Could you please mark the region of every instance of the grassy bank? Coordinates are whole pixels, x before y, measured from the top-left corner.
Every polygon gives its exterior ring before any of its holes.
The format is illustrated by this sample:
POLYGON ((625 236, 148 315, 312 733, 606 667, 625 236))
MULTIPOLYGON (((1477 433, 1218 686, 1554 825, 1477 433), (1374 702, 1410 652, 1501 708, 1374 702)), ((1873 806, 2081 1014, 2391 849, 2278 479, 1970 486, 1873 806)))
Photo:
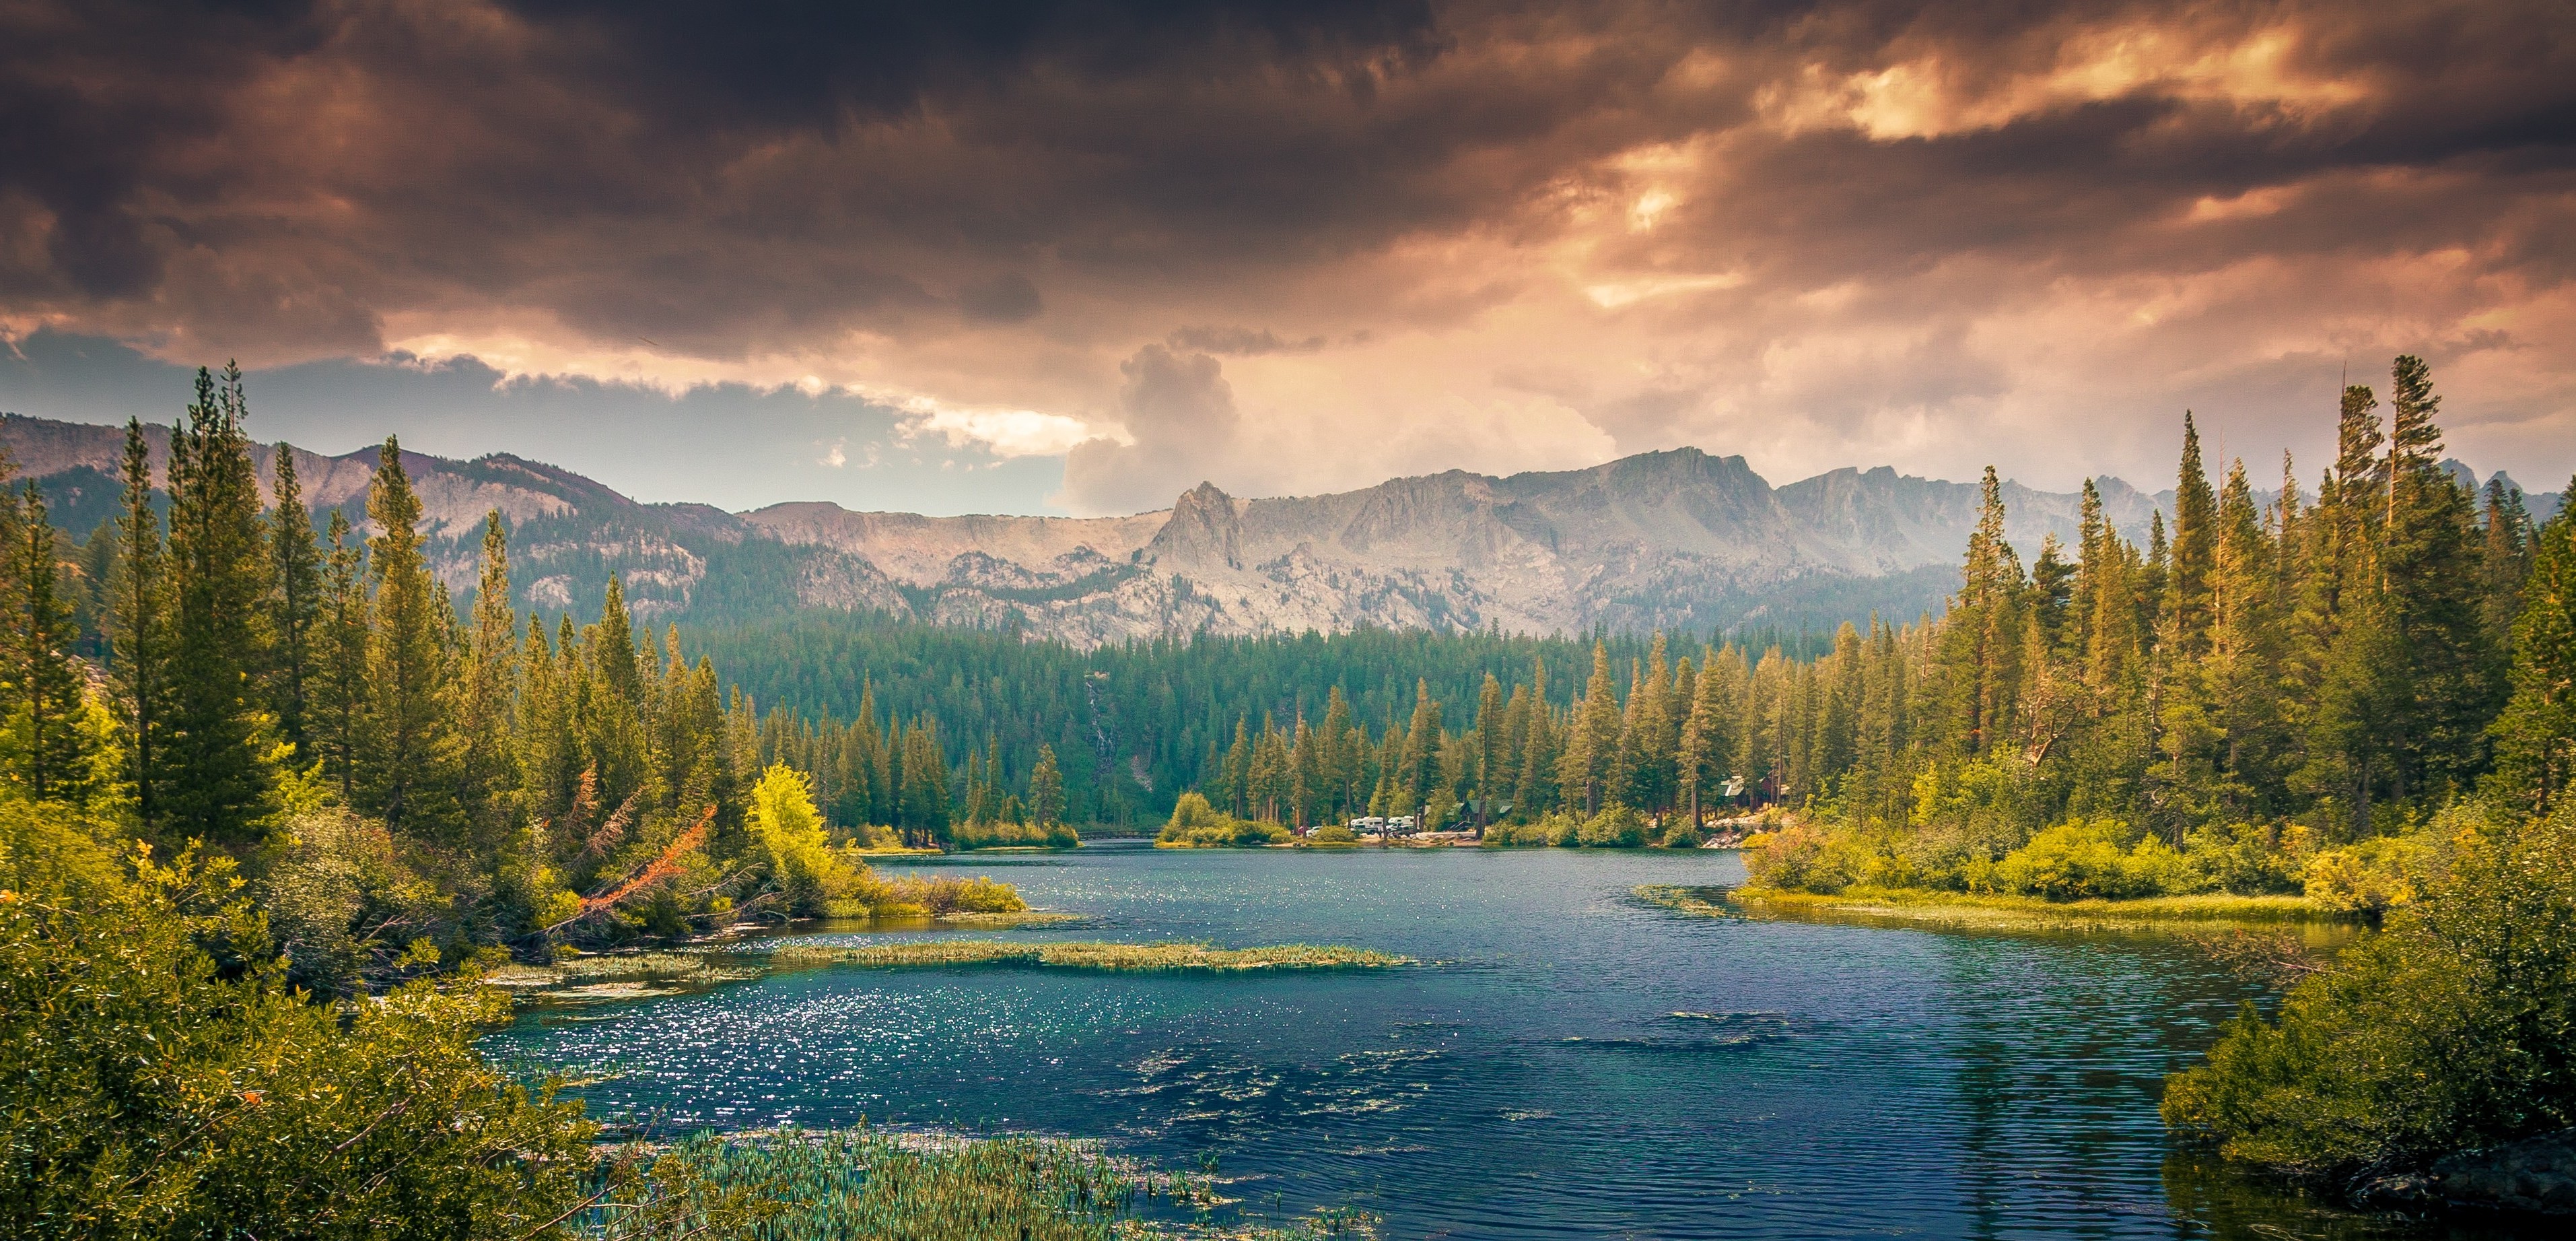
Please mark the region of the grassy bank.
POLYGON ((2278 895, 2247 896, 2222 894, 2060 901, 2013 895, 1961 893, 1927 889, 1853 888, 1829 896, 1749 885, 1731 890, 1650 886, 1635 889, 1638 899, 1689 914, 1845 921, 1955 929, 2116 929, 2199 931, 2246 926, 2296 927, 2336 937, 2355 924, 2355 915, 2335 911, 2305 897, 2278 895))
POLYGON ((767 954, 778 965, 848 965, 886 967, 1006 964, 1115 972, 1239 972, 1384 968, 1415 963, 1410 958, 1344 946, 1293 944, 1226 950, 1199 943, 1122 944, 1098 942, 1013 943, 985 940, 943 940, 833 947, 806 945, 785 945, 767 954))
POLYGON ((758 969, 742 957, 694 952, 653 952, 572 956, 550 965, 511 964, 487 973, 483 981, 517 995, 553 1001, 599 1001, 647 998, 754 977, 758 969))
POLYGON ((1232 1209, 1215 1178, 1168 1172, 1104 1154, 1094 1144, 1025 1136, 979 1139, 901 1137, 861 1128, 837 1132, 707 1133, 659 1150, 637 1152, 640 1174, 577 1220, 574 1235, 588 1238, 681 1237, 707 1232, 788 1241, 857 1237, 937 1237, 976 1241, 1107 1241, 1148 1237, 1240 1241, 1307 1241, 1375 1236, 1375 1219, 1354 1211, 1329 1211, 1283 1220, 1260 1219, 1232 1209))

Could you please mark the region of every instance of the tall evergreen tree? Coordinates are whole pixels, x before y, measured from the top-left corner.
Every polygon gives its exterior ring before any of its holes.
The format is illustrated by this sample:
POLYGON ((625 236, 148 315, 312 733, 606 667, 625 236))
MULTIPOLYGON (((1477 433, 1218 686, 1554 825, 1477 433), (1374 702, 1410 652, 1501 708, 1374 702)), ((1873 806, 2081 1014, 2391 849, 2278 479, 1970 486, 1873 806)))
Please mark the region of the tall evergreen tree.
POLYGON ((271 592, 268 597, 268 628, 274 644, 267 705, 282 738, 298 747, 299 762, 310 758, 313 747, 307 720, 317 663, 316 630, 323 607, 324 581, 323 560, 302 494, 291 447, 281 442, 273 448, 273 508, 268 523, 271 592))
POLYGON ((389 436, 380 452, 367 503, 367 516, 379 532, 368 543, 368 574, 373 622, 366 645, 365 686, 354 780, 359 804, 395 830, 430 839, 449 839, 459 811, 454 774, 453 717, 449 709, 451 612, 444 586, 428 571, 419 530, 421 507, 401 462, 398 440, 389 436))
POLYGON ((170 607, 167 731, 154 763, 159 773, 156 794, 169 833, 233 845, 249 842, 267 813, 273 774, 262 735, 269 729, 254 677, 266 664, 267 637, 259 606, 268 592, 268 565, 254 468, 242 423, 245 411, 238 369, 228 367, 221 386, 201 367, 186 423, 174 432, 167 473, 171 500, 168 560, 170 607))
POLYGON ((1579 796, 1585 814, 1597 813, 1612 790, 1610 785, 1617 758, 1622 723, 1605 643, 1595 642, 1592 670, 1567 732, 1559 763, 1563 795, 1570 800, 1579 796))
POLYGON ((1400 807, 1395 813, 1416 813, 1441 781, 1439 750, 1443 734, 1442 708, 1429 689, 1427 679, 1417 678, 1417 692, 1413 713, 1405 733, 1398 765, 1397 786, 1400 807))
POLYGON ((325 771, 345 805, 357 805, 355 781, 360 737, 366 706, 367 656, 371 611, 365 588, 364 552, 344 514, 335 508, 330 516, 320 598, 321 606, 314 632, 315 680, 307 729, 323 759, 325 771))
POLYGON ((508 826, 512 811, 508 803, 515 775, 511 730, 519 637, 516 610, 512 607, 506 533, 497 510, 487 514, 476 598, 465 667, 459 725, 463 743, 460 786, 467 803, 465 809, 475 828, 489 839, 508 826))
POLYGON ((84 801, 94 787, 93 744, 84 719, 86 711, 85 678, 71 648, 75 637, 70 606, 60 587, 57 540, 40 490, 30 481, 11 515, 15 530, 8 596, 15 647, 10 674, 13 690, 12 718, 17 727, 17 780, 32 800, 84 801))
MULTIPOLYGON (((2532 568, 2522 588, 2522 608, 2513 632, 2512 696, 2493 728, 2496 756, 2492 786, 2506 803, 2539 815, 2556 811, 2576 787, 2576 503, 2569 503, 2541 529, 2533 543, 2532 568)), ((2576 498, 2576 482, 2565 494, 2576 498)))
POLYGON ((1475 822, 1480 829, 1490 822, 1492 807, 1499 796, 1491 777, 1501 770, 1508 758, 1509 742, 1505 726, 1506 707, 1500 680, 1489 670, 1480 686, 1475 729, 1475 822))
POLYGON ((2212 576, 2215 570, 2218 541, 2216 501, 2203 466, 2201 449, 2192 415, 2187 410, 2173 521, 2165 609, 2177 646, 2174 655, 2193 656, 2207 649, 2214 610, 2212 576))
POLYGON ((1062 822, 1065 811, 1063 783, 1052 745, 1040 744, 1038 762, 1031 771, 1027 804, 1034 822, 1041 826, 1052 826, 1062 822))
POLYGON ((2400 707, 2400 715, 2377 722, 2397 738, 2394 793, 2401 798, 2416 787, 2432 792, 2467 789, 2487 764, 2485 729, 2504 703, 2503 661, 2490 657, 2478 562, 2483 543, 2470 494, 2439 466, 2443 435, 2433 419, 2439 407, 2428 369, 2419 357, 2400 356, 2393 367, 2388 467, 2389 500, 2379 559, 2388 618, 2404 654, 2402 683, 2389 689, 2387 699, 2400 707))

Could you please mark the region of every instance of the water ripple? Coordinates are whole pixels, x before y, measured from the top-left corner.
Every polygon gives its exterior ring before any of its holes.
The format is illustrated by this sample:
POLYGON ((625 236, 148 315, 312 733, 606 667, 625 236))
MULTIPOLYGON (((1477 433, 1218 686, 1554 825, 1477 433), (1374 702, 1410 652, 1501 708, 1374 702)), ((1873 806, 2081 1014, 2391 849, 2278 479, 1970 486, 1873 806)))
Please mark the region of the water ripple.
POLYGON ((2163 1075, 2191 1061, 2248 994, 2242 984, 2171 944, 2135 937, 1976 935, 1683 917, 1626 898, 1636 884, 1724 885, 1741 879, 1734 856, 1442 851, 1301 855, 1096 850, 1012 872, 1034 902, 1096 919, 1077 933, 1028 928, 1014 937, 1354 943, 1444 964, 1382 973, 1223 978, 974 970, 788 972, 718 991, 522 1022, 494 1038, 498 1054, 606 1076, 583 1090, 599 1109, 657 1115, 667 1126, 874 1123, 1103 1136, 1119 1149, 1189 1167, 1207 1155, 1286 1211, 1351 1203, 1384 1215, 1391 1237, 2367 1237, 2405 1235, 2243 1182, 2171 1151, 2154 1113, 2163 1075))

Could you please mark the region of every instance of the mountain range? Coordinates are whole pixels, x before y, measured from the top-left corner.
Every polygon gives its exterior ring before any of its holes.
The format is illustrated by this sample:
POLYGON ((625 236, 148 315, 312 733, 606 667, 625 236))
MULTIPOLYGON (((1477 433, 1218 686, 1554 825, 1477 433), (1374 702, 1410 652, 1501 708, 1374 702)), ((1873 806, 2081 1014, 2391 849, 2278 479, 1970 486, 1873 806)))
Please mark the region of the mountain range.
MULTIPOLYGON (((519 605, 547 613, 591 609, 614 572, 640 619, 720 624, 816 608, 1021 632, 1084 645, 1201 633, 1248 634, 1383 628, 1536 632, 1825 628, 1873 614, 1904 620, 1936 608, 1950 590, 1979 505, 1976 485, 1847 467, 1774 488, 1738 457, 1687 448, 1633 455, 1589 468, 1498 477, 1455 470, 1330 495, 1238 499, 1207 483, 1180 494, 1170 509, 1121 517, 922 516, 795 501, 737 514, 701 504, 642 504, 591 478, 503 453, 462 461, 406 452, 438 568, 454 588, 470 589, 484 515, 498 510, 509 528, 519 605)), ((21 477, 41 484, 58 523, 80 538, 117 511, 122 429, 0 414, 0 443, 21 477)), ((329 457, 291 449, 317 524, 335 507, 360 524, 376 450, 329 457)), ((2080 497, 2004 484, 2009 539, 2028 561, 2048 535, 2073 542, 2080 497)), ((2135 539, 2170 499, 2107 477, 2096 480, 2108 519, 2135 539)), ((168 428, 149 428, 157 473, 167 450, 168 428)), ((2556 511, 2558 495, 2529 496, 2536 517, 2556 511)), ((274 449, 255 451, 263 481, 274 449)))

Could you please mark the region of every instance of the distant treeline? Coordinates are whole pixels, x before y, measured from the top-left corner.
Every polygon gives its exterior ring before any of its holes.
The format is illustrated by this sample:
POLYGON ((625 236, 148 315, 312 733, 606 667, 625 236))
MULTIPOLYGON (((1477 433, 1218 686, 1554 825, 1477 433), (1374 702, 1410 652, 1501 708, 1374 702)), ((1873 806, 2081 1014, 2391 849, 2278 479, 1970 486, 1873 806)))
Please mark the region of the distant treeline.
POLYGON ((2142 547, 2108 525, 2088 484, 2077 547, 2048 541, 2028 558, 2003 540, 2004 510, 1993 470, 1958 592, 1942 619, 1891 618, 1824 634, 1743 633, 1706 641, 1607 633, 1569 639, 1384 632, 1142 643, 1083 652, 1012 636, 816 617, 699 634, 767 714, 763 750, 805 765, 829 786, 854 717, 935 720, 941 736, 974 748, 984 779, 1007 786, 1030 770, 1042 744, 1063 757, 1071 814, 1115 822, 1158 818, 1186 788, 1243 817, 1315 822, 1370 810, 1410 813, 1436 801, 1480 817, 1619 803, 1655 814, 1723 795, 1831 809, 1843 821, 1920 829, 1934 869, 2000 856, 2067 815, 2107 816, 2175 841, 2199 824, 2302 818, 2345 840, 2394 830, 2503 767, 2520 773, 2546 748, 2502 713, 2536 531, 2517 494, 2496 485, 2478 495, 2441 468, 2438 398, 2419 359, 2398 359, 2387 409, 2367 386, 2344 392, 2337 458, 2305 492, 2285 461, 2277 495, 2259 502, 2242 461, 2213 481, 2186 416, 2173 523, 2157 516, 2142 547))
MULTIPOLYGON (((1299 724, 1367 730, 1372 751, 1359 775, 1359 808, 1334 798, 1329 812, 1363 809, 1389 761, 1378 753, 1392 728, 1399 752, 1426 690, 1458 745, 1477 714, 1489 677, 1503 697, 1536 691, 1558 712, 1570 708, 1592 673, 1598 648, 1624 692, 1669 641, 1635 634, 1540 637, 1367 629, 1336 635, 1167 639, 1082 650, 1010 634, 843 614, 816 614, 788 620, 684 631, 684 645, 712 657, 761 712, 763 753, 813 771, 828 793, 854 783, 841 773, 878 746, 894 720, 934 720, 939 737, 998 765, 1000 785, 1022 788, 1044 745, 1059 757, 1070 819, 1137 825, 1164 819, 1181 791, 1220 783, 1239 731, 1247 740, 1238 768, 1269 731, 1291 742, 1299 724)), ((1831 631, 1749 628, 1722 639, 1740 649, 1813 659, 1834 649, 1831 631)), ((835 818, 853 818, 860 807, 845 804, 835 818)))

